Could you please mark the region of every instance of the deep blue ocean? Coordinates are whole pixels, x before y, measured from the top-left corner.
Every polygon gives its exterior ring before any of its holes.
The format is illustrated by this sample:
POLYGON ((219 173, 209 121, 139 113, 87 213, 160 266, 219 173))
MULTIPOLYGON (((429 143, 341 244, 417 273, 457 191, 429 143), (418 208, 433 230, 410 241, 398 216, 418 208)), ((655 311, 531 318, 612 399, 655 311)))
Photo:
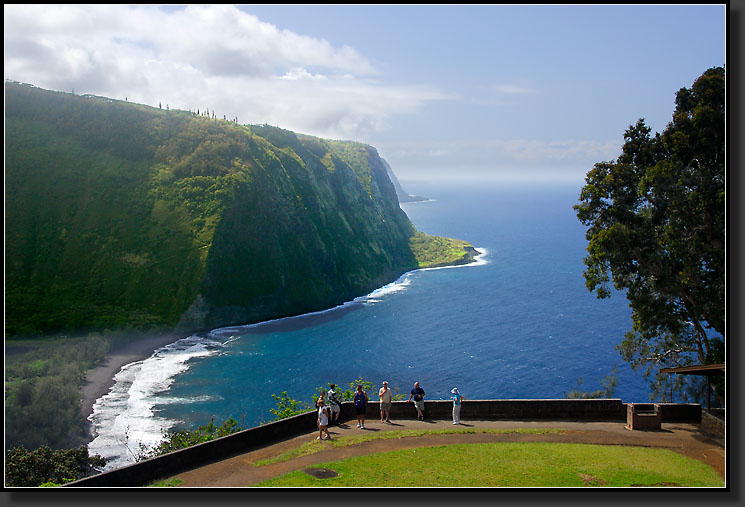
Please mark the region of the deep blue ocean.
POLYGON ((622 292, 602 301, 586 289, 582 274, 586 243, 585 232, 572 207, 577 201, 581 184, 522 184, 515 183, 467 185, 408 184, 407 191, 432 200, 401 205, 417 228, 429 234, 463 239, 485 253, 478 263, 464 267, 414 271, 372 294, 319 314, 250 326, 218 329, 206 336, 188 337, 123 370, 113 391, 97 403, 91 420, 99 437, 90 445, 93 451, 116 458, 111 467, 128 460, 121 442, 155 444, 163 429, 192 427, 232 417, 247 427, 271 420, 276 403, 272 395, 286 391, 290 397, 309 402, 317 387, 333 382, 344 387, 359 377, 374 383, 373 400, 382 381, 406 395, 418 380, 430 399, 446 399, 454 386, 470 399, 563 398, 582 379, 585 392, 602 388, 601 381, 618 366, 615 396, 626 402, 649 402, 649 388, 640 373, 633 372, 615 349, 631 326, 630 310, 622 292))

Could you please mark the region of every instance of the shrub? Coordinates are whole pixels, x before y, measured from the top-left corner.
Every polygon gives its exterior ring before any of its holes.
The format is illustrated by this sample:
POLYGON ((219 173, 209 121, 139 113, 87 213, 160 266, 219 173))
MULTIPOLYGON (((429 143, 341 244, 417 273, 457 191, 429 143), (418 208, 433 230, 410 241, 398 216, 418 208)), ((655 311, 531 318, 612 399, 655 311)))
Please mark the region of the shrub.
POLYGON ((6 454, 5 477, 6 486, 13 487, 23 487, 54 486, 80 479, 87 476, 97 467, 103 467, 106 463, 106 459, 98 455, 90 456, 86 447, 82 446, 76 449, 65 449, 54 451, 49 446, 42 446, 32 452, 21 446, 12 449, 6 454))
POLYGON ((150 449, 141 448, 137 461, 164 455, 177 450, 189 447, 237 432, 242 429, 234 418, 229 418, 218 427, 214 425, 214 420, 211 420, 209 424, 191 430, 187 429, 166 433, 162 442, 155 447, 150 449))

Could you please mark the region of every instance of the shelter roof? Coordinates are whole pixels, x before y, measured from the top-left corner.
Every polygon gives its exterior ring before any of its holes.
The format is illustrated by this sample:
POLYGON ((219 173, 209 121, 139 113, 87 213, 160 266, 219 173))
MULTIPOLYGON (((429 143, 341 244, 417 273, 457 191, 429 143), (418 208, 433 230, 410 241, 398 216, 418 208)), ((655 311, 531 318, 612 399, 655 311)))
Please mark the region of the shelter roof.
POLYGON ((717 364, 694 365, 672 368, 664 368, 659 371, 662 373, 690 374, 695 375, 704 375, 708 376, 715 375, 725 375, 725 363, 719 363, 717 364))

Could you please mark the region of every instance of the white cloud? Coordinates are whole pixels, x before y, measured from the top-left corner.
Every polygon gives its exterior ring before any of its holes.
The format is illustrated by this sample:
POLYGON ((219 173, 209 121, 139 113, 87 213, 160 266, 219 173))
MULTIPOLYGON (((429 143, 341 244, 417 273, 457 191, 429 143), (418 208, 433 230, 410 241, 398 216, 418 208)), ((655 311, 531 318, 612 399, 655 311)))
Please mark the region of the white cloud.
POLYGON ((305 79, 320 80, 326 79, 326 76, 321 74, 313 74, 309 72, 304 68, 293 68, 284 75, 280 77, 280 79, 295 80, 305 79))
POLYGON ((301 132, 335 138, 358 139, 385 127, 392 116, 414 112, 428 101, 448 99, 446 95, 433 87, 389 84, 379 79, 377 69, 362 55, 349 46, 336 47, 327 41, 280 29, 230 5, 194 6, 166 9, 150 6, 5 5, 5 78, 56 90, 95 94, 153 105, 169 104, 171 108, 190 109, 205 108, 243 123, 269 123, 301 132))
POLYGON ((528 87, 518 85, 510 84, 497 84, 492 87, 492 90, 500 94, 516 95, 528 94, 532 94, 537 92, 533 89, 528 87))

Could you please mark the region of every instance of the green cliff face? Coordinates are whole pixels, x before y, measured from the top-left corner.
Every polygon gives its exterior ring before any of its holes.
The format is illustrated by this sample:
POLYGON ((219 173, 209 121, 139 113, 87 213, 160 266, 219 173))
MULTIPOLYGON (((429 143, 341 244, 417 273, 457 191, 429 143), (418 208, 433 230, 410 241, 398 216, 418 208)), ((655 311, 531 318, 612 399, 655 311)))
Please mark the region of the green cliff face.
POLYGON ((463 262, 469 258, 463 243, 417 232, 399 206, 395 190, 375 149, 364 144, 324 140, 268 126, 246 126, 183 111, 171 111, 97 97, 71 95, 6 81, 6 336, 124 327, 177 327, 184 332, 254 322, 328 308, 387 284, 406 270, 428 265, 463 262))

